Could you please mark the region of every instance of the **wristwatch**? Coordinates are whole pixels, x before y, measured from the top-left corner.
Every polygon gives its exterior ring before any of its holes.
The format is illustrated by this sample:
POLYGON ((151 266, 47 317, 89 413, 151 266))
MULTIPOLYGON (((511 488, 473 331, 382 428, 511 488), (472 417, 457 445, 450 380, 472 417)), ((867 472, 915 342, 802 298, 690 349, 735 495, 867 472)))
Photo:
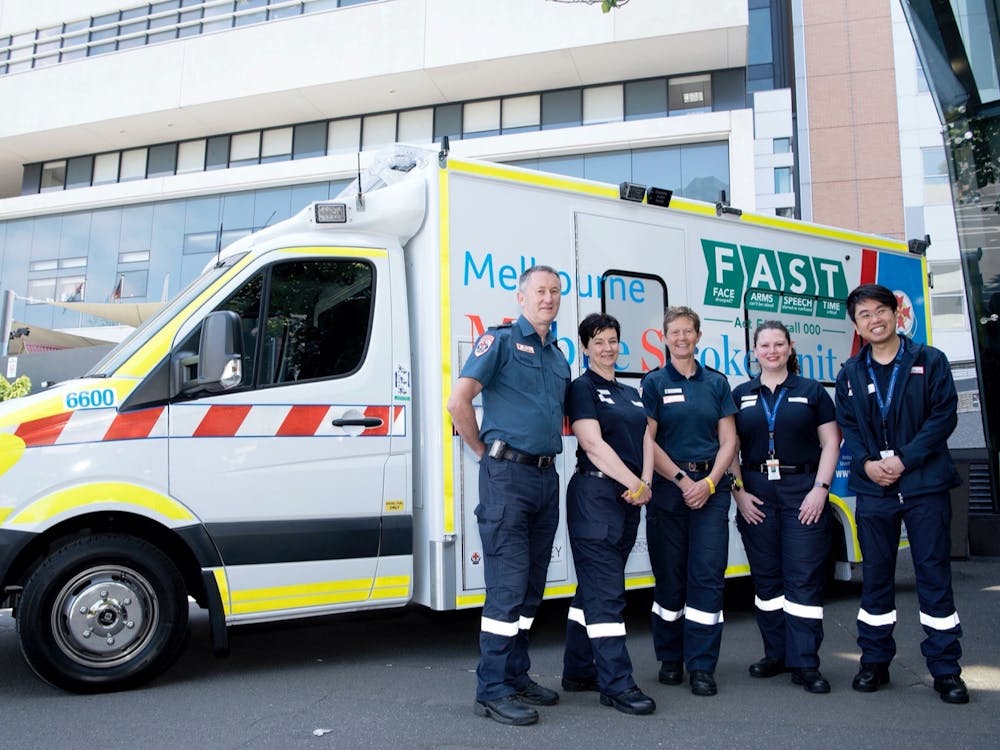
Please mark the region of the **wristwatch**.
POLYGON ((732 490, 739 491, 743 490, 744 486, 743 482, 738 478, 732 475, 731 476, 731 484, 732 490))
POLYGON ((675 482, 679 482, 684 478, 687 476, 684 472, 679 470, 674 476, 673 478, 675 482))
POLYGON ((820 487, 824 489, 829 492, 831 488, 830 484, 825 482, 818 481, 814 483, 814 487, 820 487))

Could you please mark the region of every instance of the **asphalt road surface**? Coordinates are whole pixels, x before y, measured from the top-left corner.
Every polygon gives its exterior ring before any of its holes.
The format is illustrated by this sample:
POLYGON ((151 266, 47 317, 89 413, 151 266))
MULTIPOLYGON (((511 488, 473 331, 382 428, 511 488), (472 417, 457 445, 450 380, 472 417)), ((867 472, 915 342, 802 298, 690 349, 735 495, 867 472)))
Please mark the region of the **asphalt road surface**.
MULTIPOLYGON (((92 696, 73 696, 42 683, 23 662, 9 610, 0 613, 0 750, 89 747, 97 750, 179 748, 233 749, 240 748, 545 748, 552 749, 686 748, 894 750, 1000 748, 1000 558, 982 558, 954 563, 956 598, 965 634, 963 668, 973 699, 965 706, 944 705, 933 691, 918 645, 922 638, 909 555, 900 558, 897 639, 900 650, 891 672, 892 684, 874 694, 858 694, 849 687, 859 659, 854 639, 860 587, 837 583, 827 598, 822 670, 834 687, 830 695, 808 695, 785 675, 766 680, 750 679, 746 666, 763 654, 753 617, 752 594, 745 581, 728 585, 717 697, 695 697, 685 686, 659 686, 649 633, 650 591, 631 592, 626 620, 636 680, 659 704, 654 716, 628 716, 599 705, 596 693, 563 694, 559 706, 541 709, 541 722, 530 727, 507 727, 473 714, 479 611, 435 613, 419 608, 232 629, 230 657, 218 660, 210 655, 207 620, 201 610, 193 610, 190 640, 181 660, 163 676, 138 691, 92 696)), ((536 619, 532 655, 535 680, 559 690, 567 601, 546 602, 536 619)))

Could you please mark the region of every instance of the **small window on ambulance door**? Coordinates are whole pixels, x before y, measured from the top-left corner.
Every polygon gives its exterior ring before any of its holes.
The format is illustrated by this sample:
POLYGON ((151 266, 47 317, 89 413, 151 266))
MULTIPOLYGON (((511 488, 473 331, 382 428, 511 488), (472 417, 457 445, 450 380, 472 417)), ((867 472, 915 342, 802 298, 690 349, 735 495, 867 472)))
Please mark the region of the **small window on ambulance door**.
POLYGON ((663 364, 665 359, 662 329, 663 317, 668 304, 668 294, 666 284, 659 276, 631 271, 612 269, 605 272, 601 278, 601 310, 618 320, 621 327, 618 375, 625 377, 640 377, 663 364))
POLYGON ((267 305, 261 339, 259 385, 263 386, 347 375, 357 370, 363 362, 369 339, 373 306, 374 270, 370 264, 358 259, 293 261, 273 266, 271 270, 267 305))

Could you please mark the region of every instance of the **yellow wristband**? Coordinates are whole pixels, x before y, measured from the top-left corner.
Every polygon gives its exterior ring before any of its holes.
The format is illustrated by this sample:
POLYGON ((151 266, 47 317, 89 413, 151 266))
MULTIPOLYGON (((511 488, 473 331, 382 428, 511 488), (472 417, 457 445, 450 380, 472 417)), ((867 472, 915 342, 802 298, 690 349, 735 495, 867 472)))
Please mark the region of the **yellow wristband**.
POLYGON ((710 476, 705 476, 704 481, 708 484, 710 491, 710 495, 715 494, 716 488, 714 481, 712 480, 710 476))
POLYGON ((638 499, 642 495, 645 488, 644 484, 640 483, 639 488, 633 491, 629 490, 629 495, 631 499, 638 499))

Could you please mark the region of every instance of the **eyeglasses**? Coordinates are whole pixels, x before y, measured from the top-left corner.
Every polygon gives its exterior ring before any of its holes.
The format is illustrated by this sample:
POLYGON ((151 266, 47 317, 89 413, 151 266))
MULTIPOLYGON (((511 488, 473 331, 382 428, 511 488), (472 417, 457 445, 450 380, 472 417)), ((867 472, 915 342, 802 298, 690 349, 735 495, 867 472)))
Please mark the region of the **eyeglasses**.
POLYGON ((874 318, 884 318, 894 315, 894 311, 889 307, 884 305, 878 307, 871 311, 866 310, 856 313, 855 320, 858 322, 866 323, 874 318))

